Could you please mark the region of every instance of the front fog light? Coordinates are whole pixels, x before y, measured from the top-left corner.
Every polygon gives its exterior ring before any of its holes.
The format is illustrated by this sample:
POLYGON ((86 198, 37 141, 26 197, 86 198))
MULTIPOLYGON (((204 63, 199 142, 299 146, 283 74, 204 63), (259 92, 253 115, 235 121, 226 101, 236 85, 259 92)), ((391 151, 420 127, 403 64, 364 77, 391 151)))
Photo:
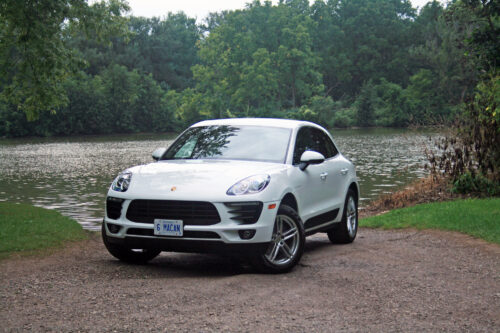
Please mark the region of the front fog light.
POLYGON ((107 223, 107 227, 110 232, 114 234, 118 233, 121 228, 121 226, 115 224, 107 223))
POLYGON ((248 240, 254 237, 256 230, 250 229, 246 230, 239 230, 238 232, 241 239, 248 240))

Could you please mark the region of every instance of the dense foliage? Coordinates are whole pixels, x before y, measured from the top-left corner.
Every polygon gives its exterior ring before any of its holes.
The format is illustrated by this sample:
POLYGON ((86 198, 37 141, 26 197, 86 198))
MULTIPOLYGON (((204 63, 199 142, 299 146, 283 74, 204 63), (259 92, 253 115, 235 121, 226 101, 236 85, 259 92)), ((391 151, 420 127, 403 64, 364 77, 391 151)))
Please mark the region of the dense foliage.
POLYGON ((453 190, 459 193, 473 193, 491 195, 500 195, 500 113, 498 109, 500 102, 500 74, 497 67, 497 62, 500 58, 500 44, 498 38, 500 31, 500 6, 499 2, 470 0, 462 3, 457 3, 447 14, 447 20, 453 21, 458 17, 459 19, 475 17, 475 27, 469 34, 469 38, 463 41, 463 49, 472 61, 479 73, 479 81, 472 94, 466 98, 462 112, 458 118, 452 134, 445 137, 438 142, 439 153, 430 153, 430 165, 433 175, 444 175, 453 182, 453 190))
POLYGON ((0 95, 16 108, 25 112, 28 119, 32 120, 38 118, 40 110, 53 110, 65 106, 68 100, 63 84, 67 77, 82 65, 82 59, 75 57, 75 50, 68 46, 68 42, 74 33, 84 34, 98 42, 106 42, 110 38, 125 33, 126 23, 124 18, 120 17, 121 12, 129 8, 117 0, 111 0, 107 3, 102 2, 89 6, 85 0, 67 0, 45 1, 21 0, 3 0, 0 4, 0 95))
MULTIPOLYGON (((278 117, 312 120, 329 127, 362 126, 400 126, 439 124, 453 121, 466 101, 478 100, 476 87, 482 79, 485 68, 497 68, 491 59, 498 59, 498 3, 486 0, 457 0, 445 8, 438 1, 430 2, 417 13, 408 0, 319 0, 311 3, 307 0, 283 0, 278 5, 253 0, 244 10, 211 13, 202 25, 180 12, 159 18, 124 17, 128 5, 120 0, 88 4, 83 0, 25 0, 21 1, 5 0, 0 5, 0 136, 65 135, 149 131, 175 131, 201 119, 239 116, 278 117)), ((498 85, 498 76, 493 75, 493 84, 498 85)), ((492 84, 484 83, 483 90, 492 84)))

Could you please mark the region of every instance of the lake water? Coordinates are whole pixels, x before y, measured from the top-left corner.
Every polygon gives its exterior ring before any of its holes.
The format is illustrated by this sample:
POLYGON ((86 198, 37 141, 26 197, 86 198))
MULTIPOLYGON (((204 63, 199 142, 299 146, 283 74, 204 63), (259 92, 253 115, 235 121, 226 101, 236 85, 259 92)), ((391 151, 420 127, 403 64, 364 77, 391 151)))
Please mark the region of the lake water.
MULTIPOLYGON (((175 134, 159 134, 153 135, 101 136, 43 139, 0 140, 0 201, 28 203, 41 207, 55 209, 75 219, 87 229, 98 229, 103 216, 105 196, 110 183, 120 171, 134 165, 152 162, 151 153, 156 147, 166 147, 174 140, 175 134)), ((361 205, 383 193, 388 193, 407 184, 417 178, 425 175, 424 165, 425 161, 424 148, 431 145, 428 137, 435 137, 438 133, 424 130, 380 129, 352 129, 350 130, 332 130, 332 134, 342 153, 355 163, 361 187, 361 205)))

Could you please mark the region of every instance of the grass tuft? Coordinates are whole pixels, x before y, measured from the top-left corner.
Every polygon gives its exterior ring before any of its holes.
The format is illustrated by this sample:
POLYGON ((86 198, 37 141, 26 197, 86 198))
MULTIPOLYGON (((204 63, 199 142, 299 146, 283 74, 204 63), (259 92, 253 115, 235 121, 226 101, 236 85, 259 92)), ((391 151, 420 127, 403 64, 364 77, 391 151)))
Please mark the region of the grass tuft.
POLYGON ((367 227, 390 229, 408 228, 425 229, 434 229, 454 231, 460 232, 492 242, 500 244, 500 198, 491 198, 489 199, 472 199, 460 200, 422 204, 411 207, 394 210, 384 214, 365 218, 360 220, 360 226, 367 227))
POLYGON ((63 246, 63 242, 81 240, 87 238, 86 233, 77 222, 67 217, 63 216, 57 211, 45 209, 24 204, 18 204, 6 202, 0 202, 0 258, 3 258, 14 252, 25 252, 63 246))

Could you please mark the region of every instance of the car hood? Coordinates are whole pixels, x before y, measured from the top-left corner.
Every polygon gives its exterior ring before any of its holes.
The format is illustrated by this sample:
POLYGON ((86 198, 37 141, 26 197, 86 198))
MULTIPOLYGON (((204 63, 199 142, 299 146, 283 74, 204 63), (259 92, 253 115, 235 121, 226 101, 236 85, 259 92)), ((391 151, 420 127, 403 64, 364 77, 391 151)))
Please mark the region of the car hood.
POLYGON ((216 198, 228 198, 226 191, 237 182, 252 175, 277 173, 283 171, 288 167, 284 164, 247 161, 203 160, 171 160, 143 165, 127 169, 133 173, 131 184, 126 193, 135 198, 186 200, 212 200, 216 198))

